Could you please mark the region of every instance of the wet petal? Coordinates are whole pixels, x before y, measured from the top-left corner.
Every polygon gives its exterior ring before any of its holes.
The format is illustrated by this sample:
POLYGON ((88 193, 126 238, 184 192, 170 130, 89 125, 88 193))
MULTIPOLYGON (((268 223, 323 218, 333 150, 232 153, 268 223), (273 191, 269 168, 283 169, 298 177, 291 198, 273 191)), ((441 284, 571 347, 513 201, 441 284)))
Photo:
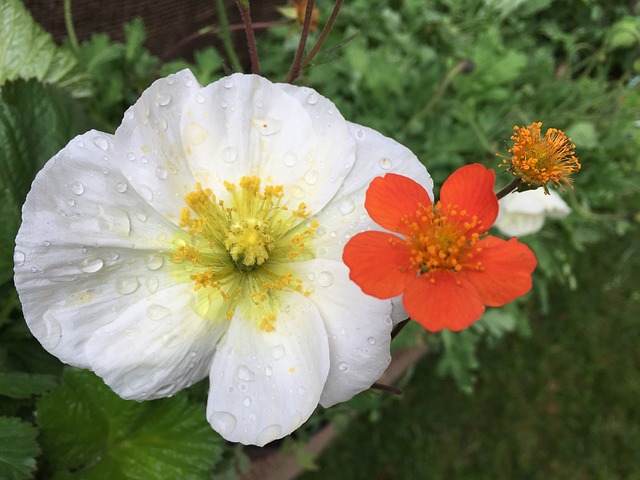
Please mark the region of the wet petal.
POLYGON ((367 294, 380 298, 389 298, 399 295, 410 281, 415 277, 415 272, 409 267, 410 252, 404 241, 395 235, 384 232, 370 231, 360 233, 351 239, 345 247, 343 257, 344 262, 350 269, 349 277, 367 294))
POLYGON ((320 314, 312 302, 304 296, 296 292, 282 292, 282 309, 278 315, 274 331, 266 332, 256 327, 253 322, 237 314, 231 321, 227 333, 218 344, 211 368, 210 379, 211 383, 207 407, 207 418, 215 430, 228 440, 261 446, 289 434, 307 420, 317 405, 329 370, 329 351, 326 333, 320 314))
POLYGON ((365 295, 348 277, 348 271, 344 264, 335 261, 313 260, 295 265, 300 278, 308 279, 312 286, 309 298, 314 302, 320 313, 328 336, 331 364, 328 376, 320 401, 325 408, 351 398, 358 393, 367 389, 380 377, 390 362, 391 303, 365 295))
POLYGON ((455 331, 462 330, 480 318, 484 310, 484 305, 482 299, 472 284, 461 276, 450 272, 437 271, 432 273, 420 276, 407 285, 403 299, 403 303, 411 318, 419 323, 428 330, 435 332, 444 328, 455 331))

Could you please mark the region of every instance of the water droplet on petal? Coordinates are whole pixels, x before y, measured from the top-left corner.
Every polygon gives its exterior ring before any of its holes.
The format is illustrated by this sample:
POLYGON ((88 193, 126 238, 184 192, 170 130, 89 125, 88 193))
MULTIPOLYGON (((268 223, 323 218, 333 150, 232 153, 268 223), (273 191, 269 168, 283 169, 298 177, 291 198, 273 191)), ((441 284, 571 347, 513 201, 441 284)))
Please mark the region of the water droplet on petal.
POLYGON ((171 101, 171 97, 168 93, 160 92, 157 96, 157 101, 158 105, 163 106, 164 106, 168 105, 171 101))
POLYGON ((282 359, 285 355, 285 350, 283 346, 281 345, 277 345, 272 348, 271 353, 273 358, 277 360, 282 359))
POLYGON ((196 102, 200 104, 202 104, 205 102, 205 98, 201 93, 197 93, 195 97, 196 102))
POLYGON ((145 264, 149 270, 157 270, 163 266, 164 262, 164 257, 158 254, 153 253, 145 255, 144 260, 145 264))
POLYGON ((306 392, 306 388, 302 386, 299 386, 297 390, 299 395, 303 396, 306 392))
POLYGON ((128 187, 126 183, 122 182, 118 182, 117 184, 116 182, 115 188, 117 192, 122 193, 126 192, 126 191, 128 187))
POLYGON ((151 188, 145 185, 138 185, 137 189, 141 197, 147 202, 151 202, 153 199, 153 192, 151 188))
POLYGON ((231 147, 227 147, 222 150, 221 154, 223 161, 227 163, 231 163, 235 162, 238 156, 237 148, 229 146, 231 147))
POLYGON ((348 365, 344 362, 342 361, 337 364, 337 369, 342 372, 344 372, 348 370, 348 365))
POLYGON ((392 166, 392 162, 389 158, 385 157, 384 157, 379 160, 379 164, 380 168, 384 170, 388 170, 392 166))
POLYGON ((274 424, 266 427, 261 431, 257 438, 257 445, 264 445, 274 440, 282 437, 282 426, 274 424))
POLYGON ((283 162, 287 167, 291 167, 295 165, 298 159, 297 154, 291 151, 289 151, 285 153, 283 160, 283 162))
POLYGON ((158 304, 152 304, 146 310, 147 314, 151 320, 157 321, 167 317, 171 315, 172 311, 166 307, 158 304))
POLYGON ((86 273, 97 273, 104 265, 104 261, 99 258, 95 259, 86 259, 81 262, 79 266, 80 270, 86 273))
POLYGON ((317 278, 317 282, 323 287, 328 287, 332 285, 334 281, 333 275, 329 272, 328 271, 324 271, 319 274, 317 278))
POLYGON ((355 205, 353 201, 349 198, 344 198, 340 201, 339 205, 339 209, 340 211, 343 215, 347 215, 353 212, 355 208, 355 205))
POLYGON ((99 148, 105 151, 108 150, 109 146, 108 143, 105 138, 104 138, 100 136, 96 136, 93 140, 94 144, 99 148))
POLYGON ((245 397, 243 401, 243 405, 246 407, 250 407, 252 402, 250 398, 249 397, 245 397))
POLYGON ((18 267, 23 266, 26 260, 26 255, 23 251, 19 250, 15 250, 13 258, 15 266, 18 267))
POLYGON ((319 100, 319 94, 314 91, 315 92, 311 92, 307 97, 306 100, 308 104, 313 105, 317 104, 319 100))
POLYGON ((235 416, 228 412, 218 412, 214 411, 208 419, 214 429, 222 434, 227 434, 234 430, 237 424, 237 420, 235 416))
POLYGON ((69 185, 69 190, 76 195, 81 195, 84 193, 85 189, 84 185, 79 181, 76 181, 69 185))
POLYGON ((305 195, 305 190, 301 187, 297 185, 293 185, 291 189, 291 192, 294 198, 300 199, 304 197, 305 195))
POLYGON ((376 343, 376 339, 373 337, 369 337, 367 340, 367 342, 371 345, 375 345, 376 343))
POLYGON ((203 143, 208 136, 207 131, 200 125, 196 123, 191 123, 185 128, 184 137, 184 144, 185 148, 191 146, 197 146, 203 143))
POLYGON ((134 293, 138 288, 140 284, 137 277, 133 276, 120 277, 122 278, 117 279, 116 284, 116 291, 122 295, 128 295, 134 293))
POLYGON ((233 88, 234 84, 234 83, 233 79, 229 77, 225 77, 222 81, 224 88, 231 89, 229 88, 233 88))
POLYGON ((159 166, 158 166, 155 171, 156 176, 160 179, 166 179, 168 175, 168 171, 165 167, 159 166))
POLYGON ((272 375, 273 374, 273 370, 272 367, 268 366, 266 366, 265 369, 265 375, 268 377, 272 375))
POLYGON ((76 144, 77 147, 80 148, 84 148, 84 142, 80 141, 77 141, 76 144))
POLYGON ((366 134, 364 130, 362 129, 358 129, 355 134, 357 140, 363 141, 366 136, 366 134))
POLYGON ((315 170, 308 170, 304 176, 304 179, 307 184, 311 185, 315 184, 318 180, 319 176, 318 172, 315 170))
POLYGON ((273 135, 280 131, 283 123, 279 120, 270 118, 254 118, 254 124, 258 130, 259 133, 264 136, 268 136, 273 135))
POLYGON ((158 290, 159 282, 157 278, 151 277, 146 280, 146 287, 149 292, 150 293, 154 293, 158 290))
POLYGON ((344 328, 341 328, 339 333, 340 333, 341 336, 346 336, 346 328, 342 327, 344 328))
POLYGON ((146 214, 142 213, 137 213, 136 216, 140 222, 146 222, 148 218, 146 214))
POLYGON ((240 380, 247 381, 251 381, 255 380, 255 373, 246 366, 242 365, 238 367, 238 377, 240 380))

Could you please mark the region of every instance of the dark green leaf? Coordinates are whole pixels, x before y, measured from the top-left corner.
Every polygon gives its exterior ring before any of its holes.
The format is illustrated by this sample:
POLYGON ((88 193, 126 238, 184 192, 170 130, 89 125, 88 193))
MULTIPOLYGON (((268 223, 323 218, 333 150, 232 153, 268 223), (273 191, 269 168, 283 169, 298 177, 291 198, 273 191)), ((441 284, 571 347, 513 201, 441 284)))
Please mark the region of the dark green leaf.
POLYGON ((0 478, 7 480, 14 480, 31 478, 36 466, 35 457, 41 452, 36 441, 37 433, 36 429, 32 426, 16 418, 10 417, 0 417, 0 478))
POLYGON ((55 376, 43 374, 31 374, 20 372, 0 372, 0 394, 15 399, 25 399, 37 394, 41 394, 53 388, 56 384, 55 376))
POLYGON ((39 401, 37 417, 42 430, 42 444, 47 457, 59 478, 103 479, 108 478, 149 480, 170 478, 191 479, 205 479, 213 466, 220 458, 222 451, 220 438, 205 420, 203 404, 189 404, 185 393, 166 399, 140 403, 122 400, 90 372, 68 368, 63 376, 62 384, 39 401))

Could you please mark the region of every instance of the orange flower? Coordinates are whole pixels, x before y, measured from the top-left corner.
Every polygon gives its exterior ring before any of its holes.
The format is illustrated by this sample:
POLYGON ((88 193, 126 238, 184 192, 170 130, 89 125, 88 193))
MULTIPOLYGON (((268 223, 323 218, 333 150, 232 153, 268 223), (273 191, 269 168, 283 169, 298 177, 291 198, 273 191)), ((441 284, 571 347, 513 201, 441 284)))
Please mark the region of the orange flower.
POLYGON ((575 154, 575 145, 571 143, 571 139, 560 130, 553 128, 548 128, 543 138, 541 134, 542 122, 534 122, 529 127, 514 127, 514 134, 510 137, 514 142, 513 147, 508 151, 512 155, 510 159, 504 158, 501 166, 507 166, 507 171, 512 171, 513 175, 520 178, 522 182, 534 189, 542 186, 548 195, 547 183, 551 181, 555 187, 565 185, 571 187, 571 179, 569 175, 579 170, 581 166, 575 154))
POLYGON ((457 331, 465 328, 480 318, 486 306, 501 306, 528 292, 532 286, 531 275, 537 263, 532 251, 514 238, 507 241, 485 234, 497 217, 498 201, 493 191, 495 174, 478 163, 458 169, 442 184, 440 200, 434 204, 423 187, 407 177, 391 174, 375 178, 366 192, 365 207, 372 219, 382 227, 403 236, 380 231, 369 231, 357 234, 345 246, 342 259, 350 269, 350 277, 365 293, 380 298, 389 298, 403 294, 403 304, 409 316, 431 331, 438 331, 444 328, 457 331))

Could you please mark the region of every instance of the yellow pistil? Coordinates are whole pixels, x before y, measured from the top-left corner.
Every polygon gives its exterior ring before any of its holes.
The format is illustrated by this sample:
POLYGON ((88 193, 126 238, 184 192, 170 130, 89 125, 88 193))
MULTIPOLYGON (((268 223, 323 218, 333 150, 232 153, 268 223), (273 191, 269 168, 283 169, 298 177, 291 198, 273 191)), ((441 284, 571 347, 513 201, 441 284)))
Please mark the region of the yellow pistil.
POLYGON ((546 193, 548 193, 547 183, 551 182, 555 187, 566 186, 572 187, 569 175, 579 170, 581 166, 575 154, 575 146, 570 139, 560 130, 550 127, 542 138, 541 133, 542 122, 534 122, 530 126, 522 127, 514 126, 514 134, 510 137, 514 142, 514 146, 508 150, 512 157, 503 159, 501 166, 506 166, 508 171, 510 171, 524 183, 532 188, 544 187, 546 193))
POLYGON ((305 293, 302 284, 288 269, 289 262, 314 258, 311 241, 319 225, 317 221, 308 219, 311 215, 303 201, 293 208, 283 205, 284 189, 283 185, 266 185, 263 189, 259 177, 245 176, 236 184, 227 181, 223 183, 227 200, 219 200, 212 190, 197 183, 196 189, 185 196, 186 207, 181 210, 179 224, 189 236, 177 239, 173 257, 176 266, 188 262, 190 280, 194 281, 194 290, 209 300, 198 303, 204 305, 223 302, 222 316, 230 321, 237 312, 250 319, 261 329, 267 332, 275 330, 278 316, 280 291, 290 289, 305 293))
POLYGON ((457 272, 462 269, 471 248, 480 238, 480 232, 485 233, 481 221, 475 216, 470 216, 466 210, 459 211, 453 206, 444 206, 437 202, 434 206, 422 207, 412 216, 405 216, 403 220, 407 228, 407 233, 405 241, 411 251, 410 262, 410 268, 420 274, 424 274, 436 270, 443 270, 457 272))

